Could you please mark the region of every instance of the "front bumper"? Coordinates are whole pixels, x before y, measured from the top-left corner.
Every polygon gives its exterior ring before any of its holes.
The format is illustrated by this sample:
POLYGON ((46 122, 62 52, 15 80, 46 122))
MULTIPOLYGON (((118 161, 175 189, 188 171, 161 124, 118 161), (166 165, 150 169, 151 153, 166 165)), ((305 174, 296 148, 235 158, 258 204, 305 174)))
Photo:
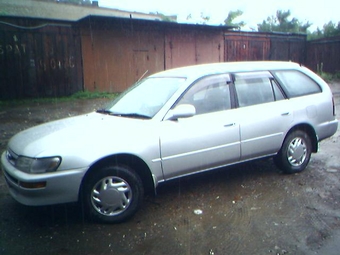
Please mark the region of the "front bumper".
POLYGON ((4 152, 1 157, 1 167, 11 196, 20 203, 33 206, 74 202, 78 200, 81 182, 88 168, 84 168, 43 174, 29 174, 18 170, 12 165, 11 165, 6 157, 6 152, 4 152))

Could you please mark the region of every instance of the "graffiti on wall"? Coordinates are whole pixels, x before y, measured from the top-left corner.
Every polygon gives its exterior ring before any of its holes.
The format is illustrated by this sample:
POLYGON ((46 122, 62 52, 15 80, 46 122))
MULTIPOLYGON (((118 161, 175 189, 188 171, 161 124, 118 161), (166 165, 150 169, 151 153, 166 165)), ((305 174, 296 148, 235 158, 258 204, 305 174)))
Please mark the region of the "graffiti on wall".
POLYGON ((79 39, 69 32, 56 33, 44 32, 3 31, 0 34, 0 69, 3 70, 0 74, 0 99, 49 96, 62 96, 69 95, 82 89, 81 57, 79 39))

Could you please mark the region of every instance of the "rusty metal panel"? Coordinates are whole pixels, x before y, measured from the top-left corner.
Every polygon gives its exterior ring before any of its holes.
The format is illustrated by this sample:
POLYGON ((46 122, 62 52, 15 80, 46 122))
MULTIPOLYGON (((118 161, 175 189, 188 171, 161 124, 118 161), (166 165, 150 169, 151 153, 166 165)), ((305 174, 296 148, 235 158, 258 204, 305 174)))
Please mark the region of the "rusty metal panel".
POLYGON ((19 38, 2 30, 0 33, 0 66, 1 70, 0 75, 0 99, 7 99, 12 98, 21 90, 23 85, 21 72, 23 68, 22 67, 25 62, 26 61, 22 61, 21 55, 26 53, 26 47, 21 46, 24 44, 16 42, 22 38, 19 38))
POLYGON ((4 99, 34 97, 61 96, 69 95, 77 91, 82 90, 82 80, 80 46, 80 38, 71 26, 51 26, 47 24, 38 28, 34 28, 29 22, 20 22, 24 24, 19 26, 15 26, 0 24, 0 67, 2 71, 0 75, 0 99, 4 99))
POLYGON ((303 63, 305 54, 305 50, 306 35, 292 35, 288 34, 266 33, 244 32, 229 32, 225 34, 225 61, 266 60, 289 60, 301 63, 303 63))
POLYGON ((223 61, 224 47, 224 39, 222 29, 216 29, 188 26, 170 23, 120 19, 108 19, 96 17, 91 17, 80 21, 82 44, 83 63, 84 73, 84 85, 85 89, 91 91, 96 90, 114 92, 121 92, 138 80, 144 75, 146 76, 156 72, 171 68, 188 65, 223 61))
POLYGON ((165 53, 166 57, 166 61, 165 66, 167 70, 172 68, 196 64, 196 58, 195 31, 177 30, 171 30, 167 32, 165 42, 166 46, 165 53))
POLYGON ((305 63, 306 51, 306 39, 299 39, 297 40, 291 40, 290 42, 290 46, 289 61, 300 63, 305 63))
POLYGON ((253 40, 249 41, 249 49, 251 49, 248 54, 248 59, 249 61, 256 60, 266 60, 268 59, 270 44, 268 39, 266 38, 261 38, 263 39, 253 40))
POLYGON ((205 30, 207 31, 199 30, 198 30, 196 34, 196 64, 200 64, 218 62, 223 62, 224 60, 223 55, 224 57, 224 42, 223 33, 220 31, 213 31, 205 30))
POLYGON ((223 33, 220 31, 213 31, 197 29, 183 29, 174 28, 172 29, 168 29, 165 38, 165 44, 166 46, 165 51, 166 59, 165 68, 167 69, 184 66, 191 65, 207 63, 218 62, 223 61, 223 50, 224 52, 223 33))
POLYGON ((289 60, 289 42, 281 39, 271 39, 270 56, 269 60, 281 60, 285 61, 289 60))
POLYGON ((226 55, 226 61, 243 61, 248 60, 248 53, 249 49, 248 45, 248 41, 244 40, 227 40, 226 43, 226 52, 225 57, 226 55))
POLYGON ((248 33, 233 32, 225 33, 225 61, 242 61, 263 60, 267 60, 269 56, 269 48, 270 42, 268 38, 262 34, 248 33))
POLYGON ((134 20, 112 19, 111 20, 96 17, 92 17, 81 21, 81 30, 84 76, 84 88, 91 91, 96 90, 114 92, 120 92, 124 90, 143 76, 167 69, 181 66, 213 62, 218 62, 223 61, 224 46, 223 35, 220 29, 208 30, 210 29, 199 29, 176 24, 157 22, 159 23, 134 20))
POLYGON ((140 79, 143 75, 146 76, 164 70, 164 32, 156 27, 145 26, 135 21, 113 20, 94 19, 92 18, 83 22, 81 26, 82 44, 82 48, 84 64, 84 85, 86 90, 93 91, 121 92, 140 79))
POLYGON ((280 35, 275 35, 275 34, 271 36, 270 59, 271 60, 278 60, 291 61, 299 63, 304 63, 305 57, 305 50, 306 36, 304 35, 297 36, 285 35, 286 34, 280 35))
POLYGON ((327 38, 309 41, 307 42, 306 59, 306 65, 314 71, 321 71, 331 73, 335 73, 340 71, 340 35, 335 37, 327 38))

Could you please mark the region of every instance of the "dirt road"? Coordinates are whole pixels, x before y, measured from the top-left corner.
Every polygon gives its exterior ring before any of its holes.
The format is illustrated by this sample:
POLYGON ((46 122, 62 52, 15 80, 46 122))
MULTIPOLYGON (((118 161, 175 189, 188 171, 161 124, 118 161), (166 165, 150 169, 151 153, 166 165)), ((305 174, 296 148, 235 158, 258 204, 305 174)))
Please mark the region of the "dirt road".
MULTIPOLYGON (((340 134, 339 130, 333 137, 321 142, 319 153, 313 154, 309 167, 303 173, 294 175, 282 175, 269 159, 240 165, 173 181, 159 187, 157 197, 147 197, 141 210, 128 222, 116 225, 93 224, 84 219, 81 207, 73 204, 41 207, 29 207, 18 204, 9 195, 1 173, 0 176, 0 254, 59 254, 63 255, 70 254, 190 254, 204 255, 235 254, 339 254, 340 248, 340 134)), ((0 109, 0 150, 3 151, 9 138, 20 130, 47 121, 91 111, 101 106, 106 100, 91 100, 37 105, 14 106, 0 109)), ((340 115, 340 84, 331 84, 335 97, 338 116, 340 115)))

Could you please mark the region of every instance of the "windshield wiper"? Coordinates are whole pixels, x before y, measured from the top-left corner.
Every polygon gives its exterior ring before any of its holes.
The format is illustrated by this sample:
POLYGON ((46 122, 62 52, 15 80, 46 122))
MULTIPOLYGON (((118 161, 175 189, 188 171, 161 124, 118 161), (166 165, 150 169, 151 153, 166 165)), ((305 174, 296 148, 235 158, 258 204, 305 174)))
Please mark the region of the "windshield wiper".
POLYGON ((124 117, 133 118, 150 119, 152 118, 149 116, 137 113, 116 113, 106 109, 99 109, 95 112, 108 115, 113 116, 124 117))
POLYGON ((149 116, 137 113, 122 113, 120 114, 115 114, 118 116, 132 118, 150 119, 152 118, 149 116))
POLYGON ((95 111, 98 113, 110 115, 115 115, 112 111, 105 109, 99 109, 95 111))

